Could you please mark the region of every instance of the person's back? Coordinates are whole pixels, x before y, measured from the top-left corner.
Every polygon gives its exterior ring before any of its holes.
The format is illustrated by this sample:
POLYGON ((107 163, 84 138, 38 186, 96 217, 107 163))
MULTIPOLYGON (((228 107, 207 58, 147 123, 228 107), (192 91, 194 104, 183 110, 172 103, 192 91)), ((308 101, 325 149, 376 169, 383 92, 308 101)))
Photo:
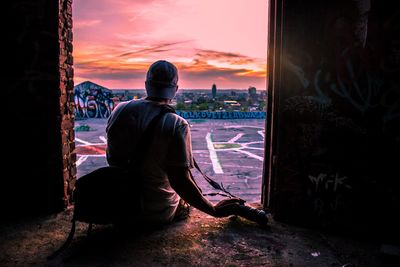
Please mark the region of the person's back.
POLYGON ((190 168, 193 168, 193 159, 191 145, 190 129, 186 120, 173 113, 166 113, 156 125, 152 143, 142 151, 135 150, 136 144, 142 140, 142 134, 153 118, 158 115, 163 105, 168 105, 178 89, 178 75, 176 67, 169 62, 161 60, 152 64, 147 73, 146 86, 147 98, 134 102, 120 103, 109 118, 107 129, 107 161, 112 166, 126 167, 133 166, 143 171, 143 181, 138 181, 142 211, 133 211, 138 213, 138 218, 147 223, 164 223, 171 222, 176 216, 181 203, 181 198, 198 209, 211 215, 219 217, 233 214, 239 204, 239 199, 223 200, 215 206, 203 197, 190 172, 190 168), (138 155, 144 156, 141 166, 136 166, 129 161, 138 155))
POLYGON ((108 146, 107 149, 107 159, 110 165, 114 166, 125 167, 129 166, 129 161, 132 157, 132 153, 139 153, 144 156, 142 166, 137 166, 143 173, 144 180, 139 182, 141 188, 141 196, 142 215, 145 221, 156 222, 170 222, 173 218, 180 199, 176 192, 171 188, 166 171, 167 166, 176 166, 190 168, 193 166, 191 151, 190 131, 187 122, 179 116, 173 113, 166 113, 156 125, 152 142, 146 149, 146 151, 135 151, 134 149, 142 139, 142 133, 148 126, 150 122, 160 111, 161 106, 165 104, 150 100, 140 100, 132 103, 123 103, 119 108, 124 108, 124 105, 128 105, 121 114, 113 113, 109 120, 107 131, 108 146))

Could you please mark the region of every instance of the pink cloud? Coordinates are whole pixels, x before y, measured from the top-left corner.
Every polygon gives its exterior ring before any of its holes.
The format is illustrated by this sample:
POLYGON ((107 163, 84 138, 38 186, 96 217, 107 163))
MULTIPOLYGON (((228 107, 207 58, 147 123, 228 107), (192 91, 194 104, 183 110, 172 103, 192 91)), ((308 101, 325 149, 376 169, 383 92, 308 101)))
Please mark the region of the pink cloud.
POLYGON ((76 29, 82 28, 85 27, 89 27, 97 25, 102 22, 100 21, 102 20, 97 20, 94 19, 90 20, 79 20, 76 22, 75 23, 73 27, 76 29))
POLYGON ((246 88, 250 85, 265 89, 267 11, 266 0, 254 0, 247 2, 240 0, 206 0, 198 1, 176 0, 159 0, 155 1, 145 0, 75 0, 73 4, 74 32, 75 84, 86 79, 113 88, 142 88, 148 65, 159 59, 169 60, 177 65, 180 71, 180 86, 185 88, 207 88, 218 81, 220 88, 246 88))

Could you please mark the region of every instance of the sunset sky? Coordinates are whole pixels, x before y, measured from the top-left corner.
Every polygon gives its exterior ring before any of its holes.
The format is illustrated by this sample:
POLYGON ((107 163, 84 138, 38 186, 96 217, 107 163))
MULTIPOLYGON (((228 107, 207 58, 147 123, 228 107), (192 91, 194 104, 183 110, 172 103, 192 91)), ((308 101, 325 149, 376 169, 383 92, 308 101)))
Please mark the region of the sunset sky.
POLYGON ((205 89, 210 88, 214 82, 219 89, 246 89, 250 86, 254 86, 258 89, 265 89, 266 72, 267 0, 93 0, 73 0, 74 58, 75 84, 89 80, 111 89, 122 88, 143 88, 146 72, 150 64, 159 59, 165 59, 175 64, 179 70, 179 87, 185 89, 191 88, 205 89))

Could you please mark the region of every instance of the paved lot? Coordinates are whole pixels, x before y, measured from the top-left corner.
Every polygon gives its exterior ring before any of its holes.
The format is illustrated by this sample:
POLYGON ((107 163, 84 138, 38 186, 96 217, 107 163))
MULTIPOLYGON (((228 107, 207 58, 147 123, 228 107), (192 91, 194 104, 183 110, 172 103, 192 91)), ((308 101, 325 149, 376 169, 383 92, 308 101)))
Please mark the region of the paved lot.
MULTIPOLYGON (((259 202, 261 196, 263 148, 264 134, 264 120, 189 120, 191 126, 193 150, 194 156, 203 171, 209 176, 218 182, 222 182, 225 188, 233 194, 240 197, 250 202, 259 202)), ((106 166, 105 153, 106 138, 105 129, 106 119, 88 119, 76 121, 76 134, 78 177, 79 177, 101 166, 106 166), (89 131, 85 131, 86 125, 89 126, 89 131)), ((198 172, 194 171, 195 178, 204 193, 217 192, 211 188, 198 172)), ((210 200, 217 200, 222 197, 217 196, 210 196, 210 200)))

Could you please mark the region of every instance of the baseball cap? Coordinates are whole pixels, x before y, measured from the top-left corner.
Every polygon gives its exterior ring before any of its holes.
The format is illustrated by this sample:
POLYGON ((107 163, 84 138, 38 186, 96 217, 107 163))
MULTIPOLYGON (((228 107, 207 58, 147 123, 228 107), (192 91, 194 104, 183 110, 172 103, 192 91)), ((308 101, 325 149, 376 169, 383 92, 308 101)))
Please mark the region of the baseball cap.
POLYGON ((160 60, 153 63, 149 68, 147 72, 145 85, 147 94, 147 96, 161 98, 170 99, 174 98, 176 91, 178 79, 178 72, 176 67, 171 63, 164 60, 160 60))

